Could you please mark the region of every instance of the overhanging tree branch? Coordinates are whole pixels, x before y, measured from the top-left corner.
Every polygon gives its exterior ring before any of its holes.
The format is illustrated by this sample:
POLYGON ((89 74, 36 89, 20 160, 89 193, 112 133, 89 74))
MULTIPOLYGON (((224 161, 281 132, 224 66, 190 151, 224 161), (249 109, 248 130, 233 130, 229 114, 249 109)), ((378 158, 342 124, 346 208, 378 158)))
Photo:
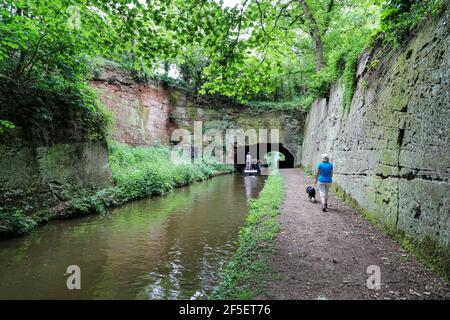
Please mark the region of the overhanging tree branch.
POLYGON ((48 33, 49 32, 44 32, 39 39, 37 43, 33 54, 29 60, 23 68, 21 68, 21 71, 17 74, 16 79, 19 79, 23 74, 26 70, 27 68, 34 65, 34 61, 37 56, 39 49, 41 43, 43 39, 48 33))

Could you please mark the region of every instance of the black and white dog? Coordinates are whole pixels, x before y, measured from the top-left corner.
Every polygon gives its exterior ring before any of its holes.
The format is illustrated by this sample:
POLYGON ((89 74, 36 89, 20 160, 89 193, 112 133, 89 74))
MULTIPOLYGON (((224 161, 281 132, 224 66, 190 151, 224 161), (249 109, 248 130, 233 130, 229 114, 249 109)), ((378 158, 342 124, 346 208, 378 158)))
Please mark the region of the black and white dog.
POLYGON ((310 186, 309 185, 306 189, 306 193, 308 194, 309 201, 313 202, 314 203, 316 202, 315 198, 316 194, 316 191, 314 187, 310 186))

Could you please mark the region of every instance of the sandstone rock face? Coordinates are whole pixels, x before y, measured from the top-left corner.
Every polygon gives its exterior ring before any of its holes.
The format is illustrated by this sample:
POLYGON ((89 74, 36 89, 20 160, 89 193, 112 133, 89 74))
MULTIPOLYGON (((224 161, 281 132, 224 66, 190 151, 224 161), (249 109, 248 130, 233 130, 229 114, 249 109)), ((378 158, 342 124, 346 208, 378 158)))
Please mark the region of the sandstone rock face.
POLYGON ((322 99, 313 104, 306 120, 303 146, 302 165, 310 167, 315 166, 322 153, 328 152, 335 167, 335 182, 347 192, 362 208, 376 215, 387 224, 393 225, 418 238, 428 236, 445 246, 449 246, 450 211, 450 149, 449 145, 450 125, 450 30, 448 17, 427 26, 405 47, 395 51, 365 53, 359 60, 357 88, 349 110, 345 112, 342 101, 344 89, 339 83, 333 87, 328 100, 322 99))
POLYGON ((97 91, 101 102, 113 116, 112 137, 114 140, 126 143, 132 145, 153 145, 159 142, 164 144, 168 144, 170 139, 170 122, 169 115, 172 107, 171 102, 171 92, 153 83, 137 83, 126 74, 116 70, 110 70, 106 66, 91 84, 97 91))
POLYGON ((4 208, 13 207, 21 208, 27 213, 33 213, 49 209, 69 199, 73 194, 87 190, 96 190, 111 183, 111 172, 108 162, 108 150, 105 142, 90 142, 56 143, 50 146, 32 146, 19 136, 0 145, 0 202, 4 208))

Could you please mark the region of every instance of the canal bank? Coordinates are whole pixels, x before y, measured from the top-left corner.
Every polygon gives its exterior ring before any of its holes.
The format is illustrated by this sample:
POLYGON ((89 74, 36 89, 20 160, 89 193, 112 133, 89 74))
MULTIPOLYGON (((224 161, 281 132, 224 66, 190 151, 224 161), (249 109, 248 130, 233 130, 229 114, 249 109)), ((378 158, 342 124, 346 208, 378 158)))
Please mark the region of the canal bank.
POLYGON ((2 270, 0 277, 0 298, 53 299, 201 299, 212 294, 219 281, 218 270, 222 269, 230 260, 236 249, 236 242, 239 231, 245 224, 249 209, 249 200, 257 197, 264 184, 265 177, 246 177, 239 175, 224 175, 183 187, 163 195, 130 202, 119 207, 108 209, 104 215, 94 215, 82 216, 63 221, 58 220, 52 221, 38 228, 34 232, 19 238, 7 239, 0 242, 0 263, 2 270), (67 290, 65 270, 70 265, 78 265, 81 271, 81 290, 67 290))
POLYGON ((221 272, 221 280, 219 286, 210 297, 210 299, 252 299, 261 294, 259 282, 263 279, 271 278, 272 270, 268 264, 267 257, 274 249, 273 242, 280 231, 280 226, 276 219, 281 212, 280 209, 285 199, 286 193, 283 177, 277 172, 268 178, 258 198, 250 202, 250 209, 247 217, 245 226, 239 231, 238 248, 232 259, 221 272))
POLYGON ((217 162, 214 158, 205 157, 201 164, 187 164, 179 165, 172 162, 170 148, 162 146, 147 147, 149 146, 132 147, 118 142, 110 141, 108 145, 109 155, 109 163, 112 173, 112 182, 100 189, 96 188, 86 188, 81 191, 74 191, 63 185, 58 185, 58 191, 57 204, 49 208, 44 205, 39 206, 29 213, 22 207, 6 206, 0 208, 0 238, 7 238, 25 234, 30 232, 38 225, 54 219, 65 219, 76 216, 91 214, 104 214, 107 208, 118 206, 131 201, 157 195, 161 195, 174 189, 188 185, 194 182, 206 180, 212 177, 233 172, 233 166, 217 162))

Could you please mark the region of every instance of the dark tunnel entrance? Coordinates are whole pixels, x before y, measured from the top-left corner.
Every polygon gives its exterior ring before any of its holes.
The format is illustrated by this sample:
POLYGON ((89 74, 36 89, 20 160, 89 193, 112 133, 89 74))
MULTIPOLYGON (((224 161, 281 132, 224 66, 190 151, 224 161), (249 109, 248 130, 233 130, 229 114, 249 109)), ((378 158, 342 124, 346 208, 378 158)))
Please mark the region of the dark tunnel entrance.
POLYGON ((274 151, 278 151, 284 155, 284 161, 279 160, 279 168, 294 168, 295 160, 293 154, 289 150, 285 148, 283 144, 261 144, 259 143, 257 144, 241 146, 235 146, 234 155, 234 162, 236 170, 241 171, 245 168, 245 156, 249 151, 253 159, 261 160, 263 166, 266 165, 266 161, 264 157, 266 153, 271 152, 273 147, 274 151), (239 155, 239 161, 237 160, 239 155))

